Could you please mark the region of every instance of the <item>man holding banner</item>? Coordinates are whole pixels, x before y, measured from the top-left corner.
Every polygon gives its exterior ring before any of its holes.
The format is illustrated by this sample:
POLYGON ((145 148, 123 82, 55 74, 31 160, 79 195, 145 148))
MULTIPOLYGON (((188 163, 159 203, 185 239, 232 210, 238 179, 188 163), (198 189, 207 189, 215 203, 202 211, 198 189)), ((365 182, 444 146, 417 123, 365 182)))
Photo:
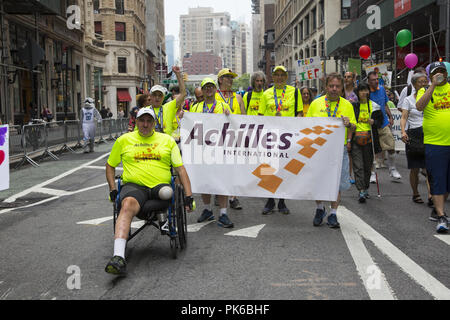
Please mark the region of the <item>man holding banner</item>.
MULTIPOLYGON (((331 211, 327 223, 331 229, 341 227, 337 220, 337 209, 339 205, 341 196, 341 192, 349 189, 351 185, 349 181, 349 159, 347 149, 347 143, 351 142, 351 137, 356 127, 356 120, 352 104, 347 100, 340 96, 344 87, 344 81, 341 75, 337 73, 331 73, 326 79, 326 95, 313 101, 308 111, 307 117, 327 117, 342 118, 346 131, 345 139, 343 149, 343 159, 338 199, 331 203, 331 211)), ((313 223, 314 226, 320 226, 327 213, 322 201, 316 201, 317 208, 313 223)))
MULTIPOLYGON (((303 117, 303 103, 298 89, 294 87, 287 85, 288 77, 287 69, 283 66, 278 66, 274 68, 272 75, 274 83, 273 87, 266 90, 263 95, 259 108, 258 114, 262 116, 294 117, 303 117)), ((273 198, 269 198, 263 210, 262 214, 267 215, 272 213, 275 206, 275 201, 273 198)), ((279 213, 287 214, 291 213, 287 207, 286 207, 284 199, 279 199, 278 206, 279 213)))
MULTIPOLYGON (((217 87, 213 79, 205 78, 200 85, 203 93, 204 101, 193 106, 190 112, 194 113, 223 114, 230 115, 231 111, 229 105, 221 101, 216 101, 216 95, 217 87)), ((227 207, 228 197, 226 196, 219 195, 218 198, 220 209, 220 216, 218 221, 218 225, 225 228, 232 228, 234 225, 229 218, 227 214, 227 207)), ((214 219, 211 202, 211 194, 202 194, 202 200, 204 205, 204 209, 197 221, 199 223, 212 220, 214 219)))

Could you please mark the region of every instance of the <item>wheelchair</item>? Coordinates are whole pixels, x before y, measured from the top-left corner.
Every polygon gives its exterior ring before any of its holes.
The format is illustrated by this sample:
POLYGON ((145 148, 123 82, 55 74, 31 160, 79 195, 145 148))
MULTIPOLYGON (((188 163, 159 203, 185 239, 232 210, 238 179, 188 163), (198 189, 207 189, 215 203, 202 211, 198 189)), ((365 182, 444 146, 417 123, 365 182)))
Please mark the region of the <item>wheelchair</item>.
MULTIPOLYGON (((171 184, 173 192, 172 198, 168 200, 152 199, 147 201, 137 216, 137 218, 146 222, 134 232, 130 231, 128 241, 132 240, 133 238, 148 226, 152 226, 158 229, 162 235, 167 235, 170 240, 171 255, 173 259, 177 258, 178 249, 183 250, 187 247, 187 224, 185 202, 185 195, 183 187, 180 183, 177 183, 177 176, 172 173, 171 184)), ((122 181, 121 176, 116 176, 118 189, 118 195, 113 204, 113 230, 115 233, 116 222, 120 212, 120 194, 122 181)))

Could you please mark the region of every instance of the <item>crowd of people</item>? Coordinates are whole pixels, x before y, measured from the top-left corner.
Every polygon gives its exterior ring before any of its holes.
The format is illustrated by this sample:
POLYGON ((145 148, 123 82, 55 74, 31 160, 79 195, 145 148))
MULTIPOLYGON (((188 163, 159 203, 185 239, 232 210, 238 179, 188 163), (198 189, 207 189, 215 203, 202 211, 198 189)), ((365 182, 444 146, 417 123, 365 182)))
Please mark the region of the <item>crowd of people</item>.
MULTIPOLYGON (((176 142, 180 139, 180 120, 185 112, 291 117, 333 117, 341 119, 346 129, 345 140, 342 147, 343 164, 341 173, 338 199, 331 203, 329 211, 322 201, 316 201, 317 206, 313 220, 313 226, 320 227, 327 216, 327 225, 331 228, 340 228, 337 214, 342 192, 350 189, 353 182, 358 192, 357 201, 364 203, 370 198, 369 191, 371 182, 378 184, 378 169, 385 167, 384 162, 386 158, 391 179, 396 183, 402 179, 395 164, 399 156, 395 149, 395 143, 392 131, 393 119, 391 107, 402 110, 402 139, 406 146, 406 153, 412 191, 412 202, 424 204, 418 190, 419 173, 427 176, 427 205, 433 208, 429 219, 437 222, 437 233, 448 232, 448 218, 444 211, 444 204, 450 190, 450 87, 447 81, 448 74, 444 63, 431 64, 428 74, 419 67, 412 78, 412 85, 405 88, 397 101, 392 91, 380 85, 377 72, 370 72, 367 76, 367 81, 361 80, 357 82, 355 74, 349 71, 344 74, 330 73, 324 80, 324 90, 320 95, 315 88, 292 86, 288 84, 288 70, 283 66, 274 67, 272 75, 273 84, 269 85, 263 72, 256 72, 251 77, 251 89, 242 96, 232 90, 233 81, 238 75, 229 69, 223 69, 217 74, 217 79, 205 78, 199 87, 194 89, 195 101, 186 102, 186 90, 179 67, 172 68, 178 79, 179 87, 171 92, 159 85, 152 87, 149 93, 141 95, 130 114, 129 131, 133 136, 124 135, 116 141, 107 165, 107 174, 111 199, 118 197, 114 180, 114 168, 122 161, 124 169, 123 182, 137 185, 119 197, 123 204, 116 229, 114 256, 108 264, 105 271, 120 275, 125 269, 125 244, 132 218, 137 215, 144 201, 158 196, 159 185, 168 183, 168 173, 172 166, 182 173, 181 182, 186 191, 186 202, 190 211, 193 206, 190 182, 181 160, 176 142)), ((243 208, 236 196, 217 196, 213 202, 211 194, 202 194, 201 214, 197 218, 199 223, 214 219, 214 205, 220 206, 218 225, 228 229, 234 226, 227 212, 228 207, 238 210, 243 208)), ((266 216, 274 212, 275 206, 281 214, 290 214, 284 199, 267 199, 261 213, 266 216)))

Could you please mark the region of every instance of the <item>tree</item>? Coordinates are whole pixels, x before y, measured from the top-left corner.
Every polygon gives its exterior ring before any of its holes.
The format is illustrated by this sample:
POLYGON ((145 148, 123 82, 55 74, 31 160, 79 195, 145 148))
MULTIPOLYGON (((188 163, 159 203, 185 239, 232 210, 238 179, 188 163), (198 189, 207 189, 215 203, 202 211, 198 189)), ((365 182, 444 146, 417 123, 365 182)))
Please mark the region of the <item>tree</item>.
POLYGON ((247 74, 243 74, 241 77, 234 79, 232 89, 234 91, 236 91, 242 88, 242 90, 247 90, 247 89, 250 85, 250 74, 246 73, 247 74))

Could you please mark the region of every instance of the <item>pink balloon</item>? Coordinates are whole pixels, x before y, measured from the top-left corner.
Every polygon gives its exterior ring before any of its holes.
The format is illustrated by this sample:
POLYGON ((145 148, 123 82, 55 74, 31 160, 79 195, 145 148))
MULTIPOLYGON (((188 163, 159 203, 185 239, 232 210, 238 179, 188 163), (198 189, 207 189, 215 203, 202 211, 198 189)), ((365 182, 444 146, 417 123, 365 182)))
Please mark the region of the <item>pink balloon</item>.
POLYGON ((416 54, 411 53, 406 56, 404 60, 405 64, 409 69, 413 69, 418 63, 418 58, 416 54))

